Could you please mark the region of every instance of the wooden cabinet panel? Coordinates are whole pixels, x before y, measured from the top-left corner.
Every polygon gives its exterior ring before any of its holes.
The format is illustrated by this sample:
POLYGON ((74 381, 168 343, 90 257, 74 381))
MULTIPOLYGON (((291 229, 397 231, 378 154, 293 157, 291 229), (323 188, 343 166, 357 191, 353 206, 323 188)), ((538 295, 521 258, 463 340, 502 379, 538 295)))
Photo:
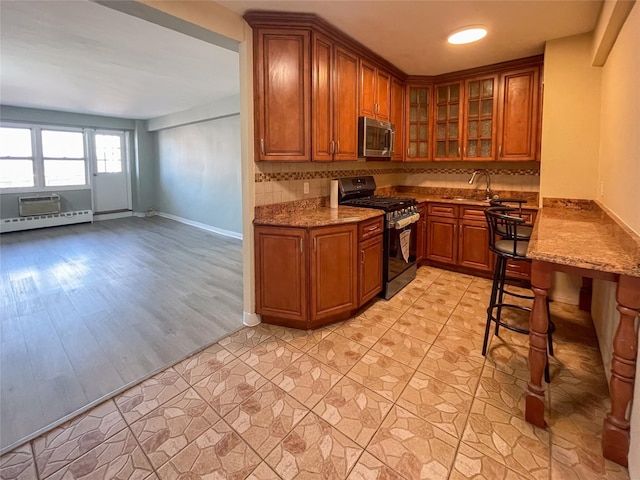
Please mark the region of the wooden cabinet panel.
POLYGON ((384 216, 381 216, 368 220, 358 223, 358 238, 360 242, 361 242, 370 238, 376 236, 383 234, 384 226, 384 216))
POLYGON ((456 218, 436 217, 427 217, 427 259, 439 262, 455 264, 457 260, 457 222, 456 218))
POLYGON ((358 131, 357 127, 358 109, 358 58, 350 51, 340 47, 335 47, 335 60, 333 96, 334 112, 334 138, 336 142, 334 160, 339 161, 355 161, 358 157, 358 131))
POLYGON ((457 217, 457 206, 449 204, 445 204, 429 203, 428 206, 428 216, 441 216, 454 218, 457 217))
POLYGON ((484 271, 493 271, 493 260, 488 243, 488 228, 486 222, 482 222, 469 220, 459 220, 459 227, 458 252, 458 264, 462 266, 484 271))
POLYGON ((462 158, 461 146, 462 108, 463 93, 462 82, 453 82, 453 83, 438 85, 435 86, 435 99, 434 144, 434 160, 454 160, 462 158))
POLYGON ((431 100, 431 87, 422 85, 408 85, 406 91, 406 101, 405 118, 406 130, 405 134, 406 140, 406 161, 427 161, 431 159, 430 142, 431 134, 430 129, 432 112, 430 108, 431 100))
POLYGON ((496 121, 498 106, 498 90, 497 76, 491 75, 482 77, 465 80, 465 101, 463 129, 463 160, 493 160, 495 156, 496 121))
POLYGON ((312 55, 313 61, 313 114, 312 118, 313 146, 313 161, 333 161, 334 144, 333 126, 332 88, 333 68, 333 42, 319 35, 314 35, 312 55))
POLYGON ((375 118, 376 90, 376 69, 373 65, 361 60, 360 63, 360 115, 375 118))
POLYGON ((291 321, 291 325, 300 328, 305 328, 307 319, 307 280, 306 233, 305 229, 300 229, 273 227, 255 227, 256 290, 256 312, 262 315, 277 317, 291 321))
POLYGON ((532 67, 502 74, 501 79, 501 98, 498 137, 498 160, 524 161, 536 159, 538 136, 538 127, 539 103, 538 99, 540 87, 539 82, 539 67, 532 67))
POLYGON ((395 127, 395 134, 393 150, 392 161, 404 161, 404 87, 403 82, 394 77, 391 81, 391 94, 390 117, 390 121, 395 127))
POLYGON ((360 243, 359 285, 358 305, 361 306, 375 296, 382 290, 383 266, 383 239, 382 235, 378 235, 360 243))
POLYGON ((355 225, 313 229, 310 236, 311 246, 310 279, 311 284, 310 295, 311 299, 310 306, 311 320, 314 321, 347 312, 357 308, 357 282, 358 278, 357 263, 357 230, 355 225))
POLYGON ((376 118, 385 121, 390 121, 390 106, 391 84, 391 76, 386 72, 377 69, 376 86, 376 118))
POLYGON ((310 30, 258 29, 255 34, 255 101, 256 160, 292 161, 311 161, 311 130, 310 125, 311 97, 310 30))
POLYGON ((415 244, 412 238, 412 242, 415 246, 415 251, 416 261, 419 262, 425 258, 426 254, 427 232, 427 208, 426 204, 419 204, 419 210, 420 218, 417 223, 417 227, 415 230, 415 244))

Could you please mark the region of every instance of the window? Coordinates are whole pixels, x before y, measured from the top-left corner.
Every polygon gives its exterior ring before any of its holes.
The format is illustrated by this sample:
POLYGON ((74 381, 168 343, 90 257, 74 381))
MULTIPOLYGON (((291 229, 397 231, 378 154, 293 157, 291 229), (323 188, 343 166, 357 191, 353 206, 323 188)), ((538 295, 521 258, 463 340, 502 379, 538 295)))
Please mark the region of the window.
POLYGON ((86 173, 84 147, 84 132, 70 131, 41 130, 44 173, 44 186, 71 186, 86 185, 86 173))
POLYGON ((16 128, 0 127, 0 188, 8 188, 31 187, 35 186, 33 149, 32 140, 32 132, 30 128, 16 128))
POLYGON ((97 173, 118 173, 122 172, 122 168, 124 137, 122 133, 109 134, 101 133, 95 133, 95 145, 97 168, 97 173))

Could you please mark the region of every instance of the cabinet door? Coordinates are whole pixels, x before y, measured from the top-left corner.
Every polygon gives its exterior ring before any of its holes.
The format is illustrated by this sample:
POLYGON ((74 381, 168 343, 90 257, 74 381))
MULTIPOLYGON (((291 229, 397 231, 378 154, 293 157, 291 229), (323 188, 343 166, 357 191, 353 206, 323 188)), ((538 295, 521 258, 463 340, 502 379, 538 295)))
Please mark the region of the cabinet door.
POLYGON ((390 121, 390 106, 391 84, 391 77, 389 73, 377 69, 376 74, 376 102, 375 107, 376 119, 384 121, 390 121))
POLYGON ((306 328, 307 310, 307 278, 306 231, 301 229, 274 227, 255 227, 256 290, 256 312, 262 315, 291 320, 291 325, 300 328, 306 328))
POLYGON ((457 260, 457 221, 455 218, 433 217, 427 217, 427 259, 435 261, 455 264, 457 260))
POLYGON ((344 226, 315 229, 311 231, 310 296, 311 321, 322 319, 352 310, 357 308, 357 282, 358 278, 357 263, 357 225, 344 226))
POLYGON ((311 99, 310 50, 310 32, 305 30, 290 31, 277 29, 258 29, 256 34, 255 89, 256 160, 292 161, 311 161, 310 107, 311 99))
POLYGON ((382 270, 383 266, 383 239, 382 235, 378 235, 368 240, 360 243, 359 283, 358 306, 362 305, 378 294, 382 290, 383 274, 382 270))
POLYGON ((435 131, 435 145, 434 160, 452 160, 461 159, 461 127, 462 83, 456 82, 451 84, 435 85, 435 123, 434 127, 435 131))
POLYGON ((395 126, 394 150, 391 159, 393 161, 402 161, 404 158, 404 87, 402 82, 396 78, 392 78, 391 83, 391 97, 390 120, 395 126))
POLYGON ((458 252, 458 263, 459 265, 484 271, 493 271, 492 257, 488 243, 488 230, 486 222, 481 222, 465 220, 459 220, 459 227, 458 252))
POLYGON ((421 204, 419 207, 420 218, 415 229, 412 230, 411 245, 413 250, 412 252, 415 256, 417 262, 419 262, 425 258, 426 252, 426 225, 427 211, 426 204, 421 204))
POLYGON ((429 144, 430 134, 430 115, 431 87, 427 86, 416 86, 408 85, 406 93, 407 99, 405 113, 405 123, 407 127, 406 135, 406 161, 426 161, 431 159, 429 144))
POLYGON ((359 115, 375 118, 376 88, 376 70, 374 66, 367 63, 366 61, 360 60, 360 102, 359 115))
POLYGON ((333 45, 331 41, 319 35, 314 35, 312 55, 313 61, 313 105, 314 113, 312 117, 313 145, 313 161, 332 161, 335 148, 333 134, 333 109, 332 86, 333 60, 333 45))
POLYGON ((358 156, 358 131, 357 127, 358 119, 358 59, 352 52, 346 49, 335 46, 333 97, 334 140, 336 141, 335 147, 334 160, 339 161, 356 161, 358 156))
POLYGON ((495 156, 494 140, 496 133, 497 99, 497 80, 495 76, 490 76, 474 79, 465 80, 465 94, 464 131, 463 160, 493 160, 495 156))
POLYGON ((527 161, 536 159, 538 136, 538 126, 539 104, 538 99, 540 87, 539 80, 539 67, 528 68, 506 73, 501 76, 501 98, 498 137, 498 160, 527 161))

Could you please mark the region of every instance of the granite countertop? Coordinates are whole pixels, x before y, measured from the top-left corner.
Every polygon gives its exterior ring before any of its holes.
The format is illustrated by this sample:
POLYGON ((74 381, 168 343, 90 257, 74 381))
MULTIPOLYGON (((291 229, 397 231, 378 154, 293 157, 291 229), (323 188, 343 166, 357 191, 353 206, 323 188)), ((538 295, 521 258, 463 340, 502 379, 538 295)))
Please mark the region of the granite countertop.
MULTIPOLYGON (((376 194, 402 196, 414 198, 418 203, 433 202, 485 207, 489 206, 489 201, 484 198, 484 192, 476 189, 453 189, 421 187, 400 186, 396 187, 386 188, 376 190, 376 194)), ((521 198, 528 201, 523 205, 523 209, 532 210, 538 210, 538 201, 537 192, 493 191, 501 198, 521 198)))
POLYGON ((292 206, 288 207, 284 204, 277 204, 268 208, 256 209, 256 215, 253 224, 256 225, 294 227, 299 227, 304 228, 345 224, 359 222, 384 215, 383 210, 343 206, 333 209, 323 205, 292 206), (279 209, 278 205, 283 205, 279 209))
POLYGON ((632 276, 640 278, 640 238, 625 226, 620 224, 597 202, 579 205, 572 205, 560 202, 549 202, 545 201, 543 208, 539 210, 527 253, 528 258, 557 264, 632 276))

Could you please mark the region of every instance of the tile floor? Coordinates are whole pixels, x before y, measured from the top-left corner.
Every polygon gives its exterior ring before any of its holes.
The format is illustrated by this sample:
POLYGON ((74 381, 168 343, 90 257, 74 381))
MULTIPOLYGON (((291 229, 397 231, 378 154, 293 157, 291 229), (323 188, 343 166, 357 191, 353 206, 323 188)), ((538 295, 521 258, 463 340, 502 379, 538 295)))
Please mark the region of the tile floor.
POLYGON ((413 283, 390 301, 379 301, 355 318, 310 333, 266 325, 239 330, 210 347, 0 458, 1 479, 247 479, 452 479, 628 479, 627 470, 603 459, 600 452, 601 423, 609 407, 607 385, 590 317, 571 306, 553 303, 556 355, 551 361, 552 384, 547 388, 548 431, 538 429, 523 421, 524 395, 528 377, 526 337, 505 330, 492 339, 487 359, 480 354, 490 282, 484 279, 423 267, 413 283))

